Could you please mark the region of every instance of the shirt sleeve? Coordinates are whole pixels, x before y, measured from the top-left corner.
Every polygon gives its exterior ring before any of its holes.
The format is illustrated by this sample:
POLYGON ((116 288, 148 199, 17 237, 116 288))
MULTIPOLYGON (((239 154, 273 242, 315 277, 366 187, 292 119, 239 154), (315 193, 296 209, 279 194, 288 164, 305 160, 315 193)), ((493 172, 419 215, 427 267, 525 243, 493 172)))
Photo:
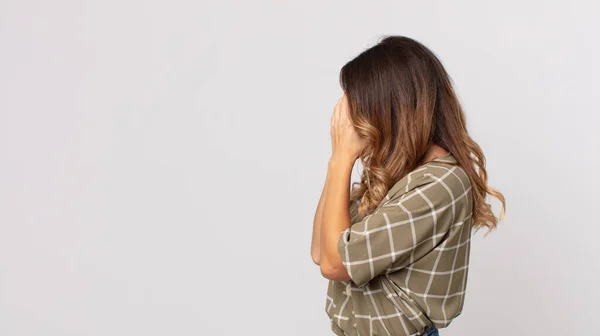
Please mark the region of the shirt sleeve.
POLYGON ((357 286, 362 287, 379 274, 393 272, 405 267, 429 252, 439 244, 451 225, 453 218, 452 196, 440 181, 429 177, 423 177, 413 188, 406 192, 394 196, 373 213, 354 223, 340 234, 338 241, 338 250, 343 264, 352 280, 357 286))

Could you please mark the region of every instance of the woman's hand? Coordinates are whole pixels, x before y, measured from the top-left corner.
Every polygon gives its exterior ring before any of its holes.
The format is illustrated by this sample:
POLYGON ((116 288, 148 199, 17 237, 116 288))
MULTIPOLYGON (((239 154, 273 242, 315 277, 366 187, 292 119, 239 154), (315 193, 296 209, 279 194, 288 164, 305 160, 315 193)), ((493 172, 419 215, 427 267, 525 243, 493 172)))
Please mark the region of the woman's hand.
POLYGON ((332 144, 332 157, 354 162, 359 156, 364 148, 365 142, 357 133, 349 118, 348 113, 349 104, 348 103, 347 96, 344 94, 340 99, 334 108, 334 112, 331 118, 331 127, 330 132, 332 144))

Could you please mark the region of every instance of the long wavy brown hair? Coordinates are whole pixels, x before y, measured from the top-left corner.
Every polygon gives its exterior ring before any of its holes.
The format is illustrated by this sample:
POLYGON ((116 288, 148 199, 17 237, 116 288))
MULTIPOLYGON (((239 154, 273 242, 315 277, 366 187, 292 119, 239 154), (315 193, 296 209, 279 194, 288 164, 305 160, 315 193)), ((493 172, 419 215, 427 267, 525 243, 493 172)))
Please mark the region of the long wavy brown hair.
POLYGON ((402 36, 384 36, 373 46, 361 53, 342 67, 339 76, 340 84, 348 98, 350 119, 360 136, 366 140, 366 145, 359 158, 364 166, 360 182, 354 182, 350 195, 351 200, 360 202, 357 215, 362 218, 377 207, 395 183, 420 165, 429 147, 433 144, 439 145, 451 153, 470 178, 473 196, 473 228, 477 230, 484 226, 490 231, 496 228, 498 221, 486 199, 488 194, 498 199, 502 205, 500 220, 505 216, 505 198, 499 191, 488 186, 485 157, 480 146, 468 135, 465 115, 453 87, 451 79, 438 58, 428 48, 413 39, 402 36))

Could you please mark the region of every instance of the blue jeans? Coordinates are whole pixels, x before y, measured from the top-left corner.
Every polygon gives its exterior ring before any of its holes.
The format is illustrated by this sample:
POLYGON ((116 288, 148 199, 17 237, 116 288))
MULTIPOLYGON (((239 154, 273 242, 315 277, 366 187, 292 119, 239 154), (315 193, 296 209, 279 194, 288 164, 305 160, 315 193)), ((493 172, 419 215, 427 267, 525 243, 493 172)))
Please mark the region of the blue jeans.
POLYGON ((421 335, 424 336, 439 336, 439 333, 437 328, 433 327, 426 329, 425 332, 421 335))

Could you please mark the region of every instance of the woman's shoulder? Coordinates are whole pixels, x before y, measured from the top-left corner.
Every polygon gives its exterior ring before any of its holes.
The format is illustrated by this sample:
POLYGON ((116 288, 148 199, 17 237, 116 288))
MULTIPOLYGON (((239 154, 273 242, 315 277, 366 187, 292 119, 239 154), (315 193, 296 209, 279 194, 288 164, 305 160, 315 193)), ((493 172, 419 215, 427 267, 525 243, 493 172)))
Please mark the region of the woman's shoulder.
POLYGON ((470 191, 471 187, 469 176, 450 152, 430 161, 413 170, 393 186, 388 193, 385 204, 396 201, 410 193, 429 191, 426 193, 437 197, 450 197, 457 196, 470 191))
POLYGON ((428 162, 424 165, 424 169, 422 173, 423 178, 429 180, 429 182, 437 182, 441 185, 448 185, 449 182, 454 188, 464 189, 470 186, 470 178, 465 170, 451 153, 437 158, 428 162))

